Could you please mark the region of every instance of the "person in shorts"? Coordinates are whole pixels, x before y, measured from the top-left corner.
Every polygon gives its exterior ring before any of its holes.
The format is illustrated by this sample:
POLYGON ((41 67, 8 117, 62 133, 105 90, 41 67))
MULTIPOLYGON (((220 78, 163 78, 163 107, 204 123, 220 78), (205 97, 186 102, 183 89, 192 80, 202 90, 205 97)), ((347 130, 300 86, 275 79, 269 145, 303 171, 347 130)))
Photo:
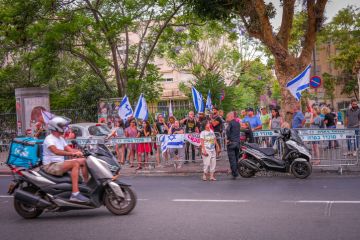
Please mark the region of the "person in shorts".
POLYGON ((69 171, 71 172, 72 188, 72 193, 69 201, 80 202, 87 202, 90 200, 81 194, 78 187, 79 173, 80 169, 82 170, 82 174, 84 178, 84 182, 88 180, 88 173, 85 164, 85 158, 82 158, 83 156, 82 152, 72 148, 68 145, 64 139, 63 135, 67 126, 70 122, 70 120, 63 117, 56 116, 50 120, 48 124, 48 128, 51 132, 45 139, 43 145, 43 164, 42 169, 46 172, 52 175, 61 176, 65 173, 69 171), (72 157, 79 157, 72 159, 65 161, 65 156, 72 157))

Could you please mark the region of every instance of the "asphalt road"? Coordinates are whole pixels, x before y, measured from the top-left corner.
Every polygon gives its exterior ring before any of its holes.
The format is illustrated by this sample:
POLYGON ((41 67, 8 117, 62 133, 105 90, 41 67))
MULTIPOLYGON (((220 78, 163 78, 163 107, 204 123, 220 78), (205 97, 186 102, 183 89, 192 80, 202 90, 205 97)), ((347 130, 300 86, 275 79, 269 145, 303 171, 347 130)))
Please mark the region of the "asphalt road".
POLYGON ((12 198, 6 197, 5 193, 10 177, 0 177, 0 239, 5 240, 12 239, 34 239, 38 240, 47 239, 55 240, 74 239, 132 239, 141 240, 204 239, 208 240, 217 239, 235 240, 248 239, 307 239, 331 239, 360 239, 360 176, 342 176, 332 175, 330 176, 314 176, 306 180, 299 180, 292 177, 259 177, 248 179, 231 180, 224 175, 216 182, 201 182, 197 176, 177 177, 131 177, 124 179, 133 185, 138 195, 139 201, 134 211, 129 216, 115 216, 109 213, 104 207, 96 210, 74 211, 63 213, 46 213, 33 220, 25 220, 18 216, 12 206, 12 198))

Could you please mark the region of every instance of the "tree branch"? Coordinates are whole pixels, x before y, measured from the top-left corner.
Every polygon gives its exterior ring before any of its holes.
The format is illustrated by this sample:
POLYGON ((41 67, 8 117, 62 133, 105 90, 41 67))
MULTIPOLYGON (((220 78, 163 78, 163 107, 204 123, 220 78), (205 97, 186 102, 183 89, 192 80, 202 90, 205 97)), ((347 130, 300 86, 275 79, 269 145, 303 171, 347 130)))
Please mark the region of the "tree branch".
POLYGON ((315 0, 307 0, 307 17, 308 15, 307 24, 307 28, 305 34, 305 40, 303 44, 303 48, 299 58, 300 62, 304 65, 306 65, 310 63, 311 57, 312 52, 315 45, 316 37, 316 33, 318 26, 319 21, 322 21, 324 15, 324 11, 327 1, 328 0, 317 0, 315 4, 315 0))
POLYGON ((86 62, 95 73, 100 79, 103 83, 108 91, 111 93, 113 92, 113 91, 108 84, 106 79, 104 75, 102 73, 100 69, 93 60, 88 57, 85 55, 71 48, 68 49, 64 48, 63 49, 64 51, 68 51, 69 52, 73 55, 77 57, 86 62))
MULTIPOLYGON (((144 39, 147 33, 147 31, 151 22, 150 20, 149 21, 146 22, 145 28, 139 42, 137 54, 136 59, 135 65, 135 69, 137 69, 139 66, 140 58, 142 47, 142 45, 144 41, 144 39)), ((154 12, 153 10, 150 14, 150 19, 151 19, 152 16, 154 12)))
POLYGON ((271 24, 270 23, 269 18, 267 15, 266 8, 265 4, 263 0, 254 0, 252 4, 254 5, 254 8, 257 14, 259 22, 259 24, 262 30, 261 32, 261 36, 259 39, 267 46, 274 56, 278 59, 282 59, 282 61, 285 61, 289 55, 288 50, 281 45, 278 40, 274 37, 271 24))
POLYGON ((159 39, 161 35, 165 29, 168 25, 171 20, 181 8, 181 7, 185 5, 185 2, 182 2, 179 6, 175 8, 173 12, 166 20, 161 27, 157 35, 156 36, 154 41, 146 57, 144 62, 140 73, 139 78, 142 79, 145 73, 145 70, 148 63, 152 54, 159 39))
POLYGON ((294 14, 295 0, 283 0, 283 10, 281 26, 279 31, 277 35, 277 38, 281 45, 286 49, 288 49, 288 44, 293 21, 294 14))

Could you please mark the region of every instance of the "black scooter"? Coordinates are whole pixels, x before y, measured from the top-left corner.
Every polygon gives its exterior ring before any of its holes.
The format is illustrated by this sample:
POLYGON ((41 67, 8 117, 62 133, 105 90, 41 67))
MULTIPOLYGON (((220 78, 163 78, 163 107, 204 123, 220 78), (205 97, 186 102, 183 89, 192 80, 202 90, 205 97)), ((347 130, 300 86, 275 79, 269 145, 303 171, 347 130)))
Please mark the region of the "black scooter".
POLYGON ((91 200, 86 203, 73 202, 69 200, 72 189, 71 178, 68 173, 60 177, 48 174, 40 168, 36 170, 35 169, 29 170, 18 168, 11 166, 14 178, 13 182, 10 184, 8 194, 14 194, 14 205, 15 209, 19 215, 27 219, 38 217, 43 211, 54 212, 61 212, 70 210, 91 209, 97 208, 103 205, 112 213, 116 215, 124 215, 129 213, 135 208, 137 200, 136 194, 129 185, 118 180, 120 166, 110 151, 103 145, 97 145, 92 148, 86 146, 83 153, 86 158, 86 164, 90 177, 89 181, 86 184, 79 180, 79 188, 81 193, 91 200))
POLYGON ((303 179, 308 177, 312 171, 312 167, 310 163, 311 155, 296 131, 288 129, 281 129, 273 147, 275 148, 261 148, 258 144, 254 143, 241 142, 241 149, 240 158, 238 162, 238 171, 241 176, 247 178, 254 176, 256 172, 261 171, 291 172, 295 177, 303 179))

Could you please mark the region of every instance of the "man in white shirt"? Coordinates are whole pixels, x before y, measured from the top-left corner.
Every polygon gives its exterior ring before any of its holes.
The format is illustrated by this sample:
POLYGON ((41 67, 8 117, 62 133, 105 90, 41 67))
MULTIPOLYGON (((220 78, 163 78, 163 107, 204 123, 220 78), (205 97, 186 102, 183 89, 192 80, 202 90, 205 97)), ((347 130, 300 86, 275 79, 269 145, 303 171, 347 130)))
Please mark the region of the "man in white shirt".
POLYGON ((48 124, 48 127, 51 132, 44 140, 43 149, 43 170, 50 174, 60 176, 69 171, 71 171, 72 189, 72 194, 70 198, 71 201, 82 202, 86 202, 90 200, 81 194, 78 187, 79 171, 81 169, 85 181, 89 180, 88 179, 88 173, 85 164, 85 158, 80 158, 83 157, 82 152, 71 148, 67 144, 63 137, 64 132, 66 127, 69 123, 69 119, 57 116, 50 120, 48 124), (77 158, 69 160, 65 160, 64 156, 77 157, 77 158))

